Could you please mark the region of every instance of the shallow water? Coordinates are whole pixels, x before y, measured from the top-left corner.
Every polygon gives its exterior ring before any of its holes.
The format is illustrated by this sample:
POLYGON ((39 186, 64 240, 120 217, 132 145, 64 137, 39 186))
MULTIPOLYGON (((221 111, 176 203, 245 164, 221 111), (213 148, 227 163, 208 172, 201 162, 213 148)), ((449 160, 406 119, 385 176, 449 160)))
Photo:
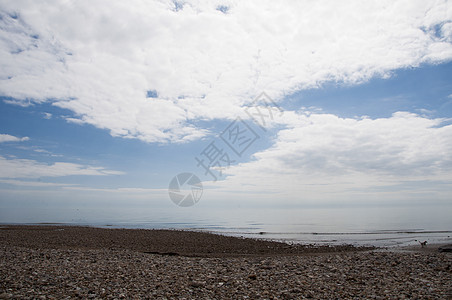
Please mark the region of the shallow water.
POLYGON ((37 213, 26 219, 17 218, 10 220, 0 219, 1 223, 25 223, 56 222, 75 225, 88 225, 111 228, 164 228, 206 231, 228 235, 277 240, 291 243, 344 244, 386 246, 390 247, 411 245, 418 244, 416 240, 425 241, 429 243, 452 243, 452 206, 420 206, 418 207, 319 208, 295 208, 287 209, 275 208, 271 209, 230 208, 217 209, 209 208, 194 208, 138 209, 131 207, 118 210, 105 208, 101 211, 95 210, 77 210, 76 216, 64 213, 54 214, 50 210, 45 213, 37 213))

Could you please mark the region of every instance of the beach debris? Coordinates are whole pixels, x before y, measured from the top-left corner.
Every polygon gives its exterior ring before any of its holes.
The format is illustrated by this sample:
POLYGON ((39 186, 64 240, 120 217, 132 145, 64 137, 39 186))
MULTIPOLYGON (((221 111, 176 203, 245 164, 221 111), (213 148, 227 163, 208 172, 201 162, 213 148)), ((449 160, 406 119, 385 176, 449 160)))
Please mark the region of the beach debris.
POLYGON ((146 251, 142 253, 151 254, 161 255, 172 256, 179 256, 179 254, 175 252, 166 252, 150 251, 146 251))
POLYGON ((205 286, 205 283, 198 281, 192 281, 190 284, 191 287, 197 288, 201 288, 205 286))
POLYGON ((444 245, 438 248, 439 252, 452 252, 452 244, 447 244, 449 245, 444 245))

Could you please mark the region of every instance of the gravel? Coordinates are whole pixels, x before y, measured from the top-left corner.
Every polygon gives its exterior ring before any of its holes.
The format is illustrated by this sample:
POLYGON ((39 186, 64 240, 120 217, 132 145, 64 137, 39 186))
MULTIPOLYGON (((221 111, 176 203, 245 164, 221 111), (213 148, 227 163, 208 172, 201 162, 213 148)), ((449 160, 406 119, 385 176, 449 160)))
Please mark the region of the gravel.
MULTIPOLYGON (((435 251, 400 251, 396 252, 353 248, 349 246, 332 251, 332 247, 293 247, 285 248, 285 244, 256 241, 247 239, 227 238, 203 233, 177 232, 183 236, 197 237, 201 240, 206 239, 210 242, 218 241, 217 246, 207 246, 211 251, 191 251, 195 245, 183 238, 167 242, 174 247, 153 247, 155 230, 116 230, 75 227, 23 227, 10 226, 0 231, 0 299, 213 299, 413 299, 452 299, 452 254, 435 251), (120 243, 112 236, 118 235, 122 238, 126 236, 135 243, 120 243), (278 255, 275 249, 263 254, 258 249, 268 249, 269 244, 282 253, 278 255), (90 243, 92 237, 109 242, 90 243), (240 246, 223 246, 222 242, 235 243, 240 246), (138 243, 137 233, 144 241, 138 243), (85 245, 79 244, 80 240, 86 241, 85 245)), ((166 238, 173 239, 174 231, 167 231, 166 238)), ((158 233, 165 235, 164 231, 158 233)))

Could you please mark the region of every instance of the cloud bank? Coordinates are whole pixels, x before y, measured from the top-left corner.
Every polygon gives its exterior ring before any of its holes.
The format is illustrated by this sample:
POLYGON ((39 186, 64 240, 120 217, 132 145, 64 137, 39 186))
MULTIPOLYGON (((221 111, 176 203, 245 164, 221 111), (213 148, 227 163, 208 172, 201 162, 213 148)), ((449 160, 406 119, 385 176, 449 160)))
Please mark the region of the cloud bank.
POLYGON ((109 131, 114 136, 140 139, 147 142, 186 142, 204 137, 208 131, 195 125, 195 120, 233 119, 242 112, 242 107, 264 90, 276 101, 293 92, 332 81, 356 84, 375 76, 390 77, 391 71, 401 68, 416 67, 424 63, 438 63, 452 59, 452 6, 446 1, 216 1, 131 1, 127 3, 100 1, 78 1, 74 2, 50 1, 42 2, 13 0, 0 3, 0 95, 8 97, 7 102, 22 105, 46 102, 73 111, 75 116, 68 121, 90 124, 109 131))
POLYGON ((233 166, 225 170, 228 176, 224 181, 205 184, 210 187, 216 187, 219 192, 233 192, 254 194, 258 199, 291 199, 299 202, 315 200, 356 200, 369 199, 391 200, 414 199, 418 197, 426 197, 430 200, 449 201, 452 183, 452 126, 449 119, 431 119, 407 112, 396 112, 391 117, 375 119, 365 118, 358 119, 342 118, 329 114, 299 114, 297 118, 290 118, 290 127, 279 132, 273 147, 254 154, 253 161, 233 166))

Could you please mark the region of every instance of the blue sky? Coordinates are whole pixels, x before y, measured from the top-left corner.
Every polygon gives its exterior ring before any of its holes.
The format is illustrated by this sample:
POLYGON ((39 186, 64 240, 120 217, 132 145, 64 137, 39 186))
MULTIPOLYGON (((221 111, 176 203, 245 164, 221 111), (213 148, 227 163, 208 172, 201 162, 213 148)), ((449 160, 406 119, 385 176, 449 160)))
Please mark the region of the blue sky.
POLYGON ((17 1, 7 1, 0 5, 0 207, 0 221, 13 210, 63 198, 69 206, 134 205, 173 208, 167 192, 169 181, 180 172, 191 172, 199 176, 204 186, 204 196, 196 206, 220 207, 235 201, 249 206, 270 205, 282 206, 335 205, 339 203, 397 205, 449 203, 452 189, 452 24, 449 2, 370 2, 359 8, 351 0, 340 3, 292 3, 188 2, 156 1, 126 6, 115 2, 110 11, 102 13, 101 2, 71 4, 55 3, 40 4, 17 1), (220 134, 239 116, 259 137, 241 156, 234 154, 220 138, 220 134), (222 171, 222 177, 215 181, 195 161, 212 141, 235 161, 222 171), (283 112, 267 119, 264 130, 245 113, 246 108, 256 108, 254 101, 264 91, 273 102, 259 102, 260 107, 278 106, 283 112), (48 11, 48 5, 58 7, 57 11, 48 11), (332 11, 340 11, 332 18, 332 11))

